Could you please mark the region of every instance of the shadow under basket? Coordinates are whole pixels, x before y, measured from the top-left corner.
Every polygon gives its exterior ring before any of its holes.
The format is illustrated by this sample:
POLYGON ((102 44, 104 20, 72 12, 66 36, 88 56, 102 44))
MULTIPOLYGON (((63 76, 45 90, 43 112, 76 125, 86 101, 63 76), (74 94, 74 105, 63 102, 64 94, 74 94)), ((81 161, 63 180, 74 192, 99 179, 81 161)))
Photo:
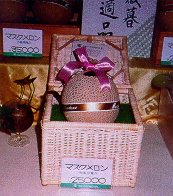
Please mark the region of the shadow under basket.
MULTIPOLYGON (((134 93, 129 82, 127 67, 128 63, 126 39, 125 37, 82 36, 81 35, 73 36, 68 36, 54 35, 53 38, 51 59, 48 84, 49 88, 60 92, 62 89, 62 85, 56 83, 55 78, 57 67, 65 64, 63 53, 69 58, 69 51, 71 51, 71 45, 69 40, 84 40, 82 41, 90 40, 101 43, 108 43, 112 52, 109 57, 116 61, 117 66, 113 73, 117 75, 116 82, 119 93, 120 101, 120 109, 119 114, 114 123, 99 123, 77 122, 70 122, 66 121, 56 99, 52 95, 48 95, 45 106, 42 123, 42 152, 41 175, 42 185, 55 184, 61 184, 61 167, 63 158, 80 158, 109 159, 113 160, 112 181, 111 186, 128 186, 135 187, 139 159, 144 128, 142 123, 134 93), (120 75, 116 74, 117 72, 123 75, 123 80, 120 79, 120 75), (116 47, 111 47, 115 44, 119 45, 116 47)), ((64 58, 67 63, 69 59, 64 58)))

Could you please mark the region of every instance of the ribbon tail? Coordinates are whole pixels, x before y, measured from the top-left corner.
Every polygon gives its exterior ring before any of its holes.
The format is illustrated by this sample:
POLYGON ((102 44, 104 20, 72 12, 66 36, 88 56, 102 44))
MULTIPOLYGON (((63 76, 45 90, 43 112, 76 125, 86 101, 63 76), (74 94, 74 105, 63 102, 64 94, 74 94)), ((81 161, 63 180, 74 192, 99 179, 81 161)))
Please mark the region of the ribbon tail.
POLYGON ((95 73, 99 81, 101 86, 101 90, 106 89, 106 88, 110 90, 111 90, 111 87, 110 82, 108 77, 105 73, 105 72, 97 70, 96 72, 95 70, 95 73))
POLYGON ((65 84, 67 83, 69 79, 76 71, 76 69, 78 69, 82 67, 81 63, 79 62, 73 61, 75 62, 70 62, 65 65, 58 73, 56 77, 56 80, 60 81, 65 84))
POLYGON ((83 47, 75 49, 74 53, 79 61, 85 63, 83 62, 87 63, 85 62, 89 63, 88 59, 87 50, 86 52, 86 47, 83 47))

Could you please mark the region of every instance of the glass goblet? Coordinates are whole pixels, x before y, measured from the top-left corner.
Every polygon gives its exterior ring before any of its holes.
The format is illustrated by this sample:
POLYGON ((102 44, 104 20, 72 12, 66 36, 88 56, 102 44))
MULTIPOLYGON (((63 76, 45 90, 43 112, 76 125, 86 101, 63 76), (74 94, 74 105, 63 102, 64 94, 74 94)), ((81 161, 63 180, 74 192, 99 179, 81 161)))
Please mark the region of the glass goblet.
POLYGON ((13 100, 5 104, 5 106, 8 112, 7 113, 5 117, 5 128, 9 130, 11 133, 11 135, 9 139, 8 140, 8 144, 15 147, 22 147, 30 143, 29 137, 25 135, 21 134, 21 133, 25 131, 32 125, 34 117, 33 118, 33 113, 31 107, 27 102, 28 101, 18 100, 13 100))

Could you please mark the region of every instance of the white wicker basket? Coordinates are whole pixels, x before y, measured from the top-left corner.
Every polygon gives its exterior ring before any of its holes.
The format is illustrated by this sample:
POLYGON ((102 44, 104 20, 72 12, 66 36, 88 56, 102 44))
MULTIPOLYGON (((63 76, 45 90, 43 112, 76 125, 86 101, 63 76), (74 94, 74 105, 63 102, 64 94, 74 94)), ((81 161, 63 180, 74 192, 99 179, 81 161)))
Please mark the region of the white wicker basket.
POLYGON ((63 157, 84 158, 113 159, 113 165, 112 186, 129 186, 134 187, 136 181, 137 171, 143 133, 143 126, 137 105, 133 90, 129 82, 128 67, 128 57, 127 52, 126 37, 117 37, 113 36, 105 37, 100 36, 64 35, 53 35, 51 59, 49 75, 48 87, 61 93, 62 89, 62 84, 54 79, 60 68, 66 63, 70 61, 70 57, 72 46, 72 42, 75 40, 80 40, 98 43, 106 43, 109 48, 108 57, 117 64, 116 69, 111 72, 118 89, 120 96, 120 102, 125 103, 129 102, 133 111, 135 122, 131 124, 127 123, 92 123, 78 122, 56 121, 52 121, 51 118, 52 106, 58 103, 52 95, 48 95, 42 122, 42 160, 41 177, 43 185, 52 184, 61 184, 61 162, 63 157))

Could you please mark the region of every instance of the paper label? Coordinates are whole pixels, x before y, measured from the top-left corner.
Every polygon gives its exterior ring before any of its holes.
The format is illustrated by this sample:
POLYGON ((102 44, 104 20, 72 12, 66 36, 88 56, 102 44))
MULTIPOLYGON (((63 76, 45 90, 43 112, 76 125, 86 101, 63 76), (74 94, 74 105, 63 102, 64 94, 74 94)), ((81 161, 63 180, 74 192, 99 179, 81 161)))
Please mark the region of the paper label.
POLYGON ((61 172, 61 187, 80 188, 91 188, 106 189, 110 189, 111 187, 112 176, 113 160, 109 159, 102 159, 82 158, 64 158, 62 159, 61 172))
POLYGON ((173 37, 164 37, 163 42, 162 54, 161 59, 161 65, 173 65, 173 37))
POLYGON ((42 30, 38 30, 22 29, 4 28, 3 29, 3 54, 6 56, 15 56, 34 57, 41 57, 42 55, 42 30))
MULTIPOLYGON (((87 53, 90 58, 95 59, 99 61, 100 60, 104 57, 107 56, 107 46, 105 44, 101 44, 91 43, 83 41, 75 41, 73 42, 72 51, 73 51, 78 48, 82 47, 86 47, 87 53)), ((73 54, 71 57, 71 61, 72 61, 76 60, 73 54)))

